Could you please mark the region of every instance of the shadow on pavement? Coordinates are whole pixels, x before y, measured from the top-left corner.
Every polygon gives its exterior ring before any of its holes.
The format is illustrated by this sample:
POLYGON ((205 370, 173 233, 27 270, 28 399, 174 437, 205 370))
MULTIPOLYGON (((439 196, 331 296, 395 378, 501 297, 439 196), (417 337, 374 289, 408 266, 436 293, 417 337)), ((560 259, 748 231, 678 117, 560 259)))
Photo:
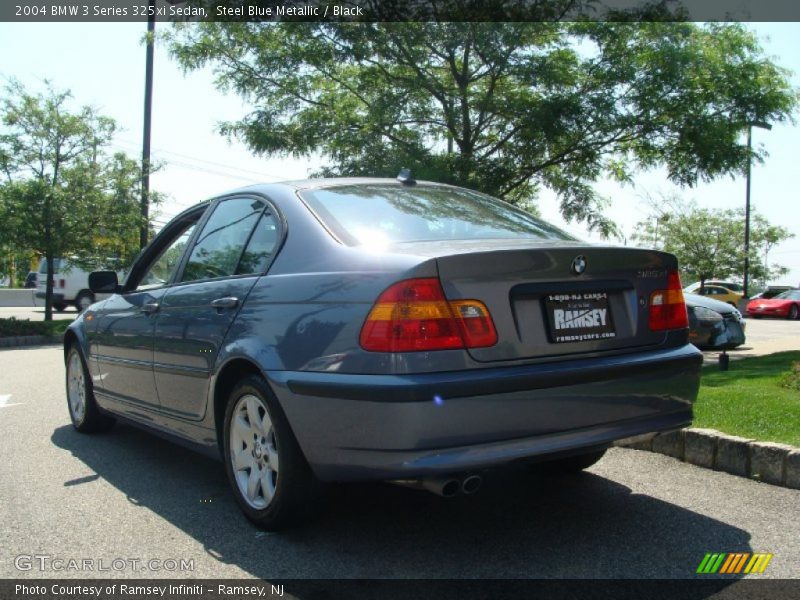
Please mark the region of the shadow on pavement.
MULTIPOLYGON (((552 479, 516 469, 490 474, 477 495, 450 499, 385 484, 350 484, 331 487, 327 509, 304 529, 275 535, 257 530, 241 515, 229 491, 222 464, 128 426, 118 425, 111 433, 93 436, 80 435, 67 425, 54 430, 52 443, 72 453, 102 478, 128 496, 129 502, 146 507, 204 545, 210 559, 234 565, 255 576, 269 579, 292 578, 690 578, 707 551, 750 551, 749 536, 745 531, 649 496, 632 494, 629 488, 592 473, 552 479)), ((200 560, 192 576, 201 578, 218 571, 200 560)), ((108 520, 118 520, 121 515, 107 515, 108 520)))

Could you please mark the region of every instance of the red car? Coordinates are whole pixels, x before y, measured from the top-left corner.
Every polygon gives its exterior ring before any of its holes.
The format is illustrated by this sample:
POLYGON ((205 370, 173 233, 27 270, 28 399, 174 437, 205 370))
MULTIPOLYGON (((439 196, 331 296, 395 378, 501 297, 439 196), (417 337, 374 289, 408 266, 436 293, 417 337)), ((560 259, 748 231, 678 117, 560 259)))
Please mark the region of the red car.
POLYGON ((792 320, 797 319, 800 314, 800 289, 793 289, 782 293, 772 298, 766 299, 755 299, 750 301, 746 308, 746 316, 758 318, 764 316, 781 317, 787 318, 792 320))

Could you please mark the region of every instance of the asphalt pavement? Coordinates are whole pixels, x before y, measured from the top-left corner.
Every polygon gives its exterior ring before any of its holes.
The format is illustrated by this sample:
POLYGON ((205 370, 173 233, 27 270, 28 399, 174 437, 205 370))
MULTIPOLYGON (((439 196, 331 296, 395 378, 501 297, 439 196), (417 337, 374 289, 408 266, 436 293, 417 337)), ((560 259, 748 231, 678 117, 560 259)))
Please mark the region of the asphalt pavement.
POLYGON ((0 350, 0 577, 88 577, 435 578, 692 578, 706 552, 765 552, 775 554, 764 574, 755 577, 800 577, 800 492, 695 467, 658 454, 616 448, 586 473, 568 477, 547 477, 516 470, 490 474, 477 495, 450 499, 386 484, 355 484, 336 486, 329 490, 327 508, 304 529, 274 535, 257 530, 243 518, 229 493, 222 464, 124 425, 97 436, 79 435, 69 424, 64 391, 63 353, 58 347, 0 350))

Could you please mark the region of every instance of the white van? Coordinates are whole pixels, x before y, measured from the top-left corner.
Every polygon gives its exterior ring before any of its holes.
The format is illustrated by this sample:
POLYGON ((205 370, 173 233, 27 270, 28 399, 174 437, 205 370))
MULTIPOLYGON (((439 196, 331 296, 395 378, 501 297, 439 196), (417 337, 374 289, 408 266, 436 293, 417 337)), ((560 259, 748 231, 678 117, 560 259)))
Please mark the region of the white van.
MULTIPOLYGON (((89 273, 67 259, 56 258, 54 262, 53 289, 53 308, 60 312, 66 310, 67 306, 71 305, 75 306, 78 312, 82 312, 97 300, 106 298, 109 294, 96 295, 90 290, 88 280, 89 273)), ((46 285, 47 259, 42 259, 39 266, 39 274, 36 294, 36 298, 44 299, 46 295, 46 285)))

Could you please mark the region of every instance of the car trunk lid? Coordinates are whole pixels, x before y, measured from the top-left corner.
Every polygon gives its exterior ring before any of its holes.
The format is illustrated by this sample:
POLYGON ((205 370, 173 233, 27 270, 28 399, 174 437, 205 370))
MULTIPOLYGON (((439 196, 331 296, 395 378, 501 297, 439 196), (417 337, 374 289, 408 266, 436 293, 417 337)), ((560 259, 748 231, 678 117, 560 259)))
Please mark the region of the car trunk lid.
POLYGON ((488 308, 497 330, 498 342, 492 347, 467 349, 473 359, 484 362, 503 361, 609 351, 662 344, 667 337, 664 331, 651 331, 648 323, 650 294, 667 287, 669 272, 678 268, 674 256, 658 251, 606 246, 595 246, 572 242, 501 240, 483 240, 476 242, 430 242, 402 244, 404 251, 434 257, 447 300, 472 299, 482 301, 488 308))

